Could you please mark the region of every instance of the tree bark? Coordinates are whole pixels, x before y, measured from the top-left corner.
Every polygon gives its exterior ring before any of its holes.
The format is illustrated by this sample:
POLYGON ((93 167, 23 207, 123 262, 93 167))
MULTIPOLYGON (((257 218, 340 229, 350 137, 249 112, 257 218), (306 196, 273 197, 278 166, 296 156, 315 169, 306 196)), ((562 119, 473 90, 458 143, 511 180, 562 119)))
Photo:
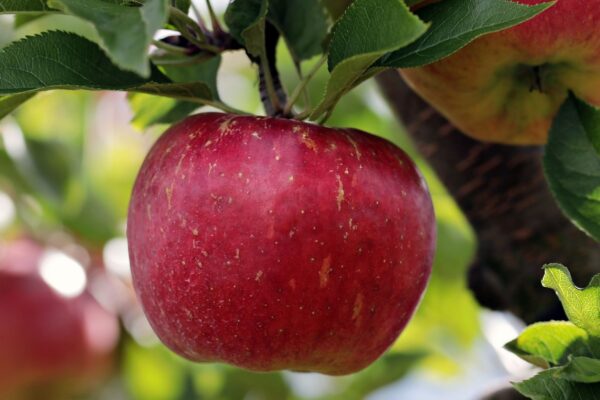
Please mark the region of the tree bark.
POLYGON ((527 400, 527 398, 523 396, 514 389, 510 388, 506 388, 500 390, 481 399, 482 400, 527 400))
POLYGON ((541 320, 563 318, 563 312, 555 293, 541 286, 542 264, 559 261, 569 267, 578 285, 585 285, 594 274, 600 272, 600 246, 573 225, 560 211, 545 182, 541 160, 543 147, 521 147, 498 145, 476 141, 464 135, 407 87, 398 72, 392 70, 381 74, 377 78, 380 88, 399 119, 404 125, 420 151, 457 202, 476 232, 478 243, 477 255, 471 266, 468 278, 469 286, 482 306, 497 310, 508 310, 529 323, 541 320))

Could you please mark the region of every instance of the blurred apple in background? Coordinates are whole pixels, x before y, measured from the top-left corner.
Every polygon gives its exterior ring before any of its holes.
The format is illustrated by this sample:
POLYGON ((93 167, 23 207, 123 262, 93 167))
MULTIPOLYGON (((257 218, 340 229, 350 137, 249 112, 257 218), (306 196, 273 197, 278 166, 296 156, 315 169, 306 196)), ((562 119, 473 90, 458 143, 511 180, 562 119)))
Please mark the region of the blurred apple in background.
POLYGON ((110 370, 112 363, 112 354, 118 341, 119 327, 116 317, 101 307, 86 289, 87 279, 83 267, 70 257, 59 251, 46 249, 32 240, 22 239, 7 243, 0 243, 0 398, 8 400, 25 399, 62 399, 83 393, 95 387, 110 370))

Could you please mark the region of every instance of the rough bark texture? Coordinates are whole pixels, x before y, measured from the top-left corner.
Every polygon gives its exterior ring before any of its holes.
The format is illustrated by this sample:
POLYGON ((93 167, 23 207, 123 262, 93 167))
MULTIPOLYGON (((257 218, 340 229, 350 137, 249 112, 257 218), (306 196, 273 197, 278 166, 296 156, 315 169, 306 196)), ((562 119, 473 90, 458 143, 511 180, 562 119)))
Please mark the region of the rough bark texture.
POLYGON ((576 283, 585 286, 594 273, 600 272, 600 246, 570 223, 560 211, 545 182, 541 160, 543 149, 539 147, 515 147, 478 142, 464 135, 408 88, 396 71, 388 71, 377 78, 384 95, 418 147, 462 209, 476 232, 478 240, 478 251, 469 273, 469 284, 479 302, 486 307, 497 310, 508 310, 529 323, 536 321, 562 317, 562 308, 553 292, 541 287, 542 265, 549 262, 560 262, 570 267, 576 283))
POLYGON ((526 400, 527 398, 518 393, 515 389, 510 388, 506 388, 500 390, 481 399, 482 400, 526 400))

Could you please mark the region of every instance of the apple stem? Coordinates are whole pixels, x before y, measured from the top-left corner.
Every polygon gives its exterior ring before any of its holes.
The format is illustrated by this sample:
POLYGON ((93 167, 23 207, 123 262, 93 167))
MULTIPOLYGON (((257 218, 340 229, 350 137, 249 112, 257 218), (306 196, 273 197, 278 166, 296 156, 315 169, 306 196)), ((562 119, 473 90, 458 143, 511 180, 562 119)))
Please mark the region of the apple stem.
POLYGON ((532 70, 533 75, 530 90, 530 92, 536 90, 540 92, 543 92, 543 88, 541 74, 541 68, 539 65, 533 67, 532 70))
POLYGON ((283 105, 287 103, 287 97, 280 80, 278 71, 276 67, 276 45, 279 38, 279 34, 275 27, 271 24, 267 23, 265 29, 266 50, 258 57, 250 57, 252 61, 258 64, 259 70, 260 96, 267 116, 290 117, 284 111, 283 105))

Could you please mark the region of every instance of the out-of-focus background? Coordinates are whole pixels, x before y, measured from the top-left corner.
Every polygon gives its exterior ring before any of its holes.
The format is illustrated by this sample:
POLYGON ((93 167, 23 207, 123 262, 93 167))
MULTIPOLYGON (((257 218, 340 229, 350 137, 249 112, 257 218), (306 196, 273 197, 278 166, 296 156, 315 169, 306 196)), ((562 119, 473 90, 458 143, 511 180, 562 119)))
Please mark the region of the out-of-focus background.
MULTIPOLYGON (((391 350, 381 359, 360 373, 338 379, 315 374, 280 373, 257 374, 218 364, 192 364, 172 354, 157 341, 136 302, 130 279, 125 231, 128 199, 138 169, 151 144, 166 129, 166 125, 147 126, 148 120, 137 116, 134 109, 144 107, 143 96, 131 105, 125 93, 107 92, 56 91, 41 93, 0 123, 0 398, 19 399, 124 399, 147 400, 208 399, 230 400, 341 399, 473 400, 532 374, 532 370, 501 347, 517 335, 522 325, 508 315, 481 310, 465 286, 465 272, 476 246, 472 230, 429 168, 422 162, 372 82, 366 82, 341 102, 327 124, 357 128, 386 137, 413 156, 424 172, 433 195, 438 223, 438 246, 433 275, 417 314, 391 350)), ((248 112, 262 114, 257 87, 257 74, 242 51, 225 55, 217 84, 224 101, 248 112)), ((13 17, 0 17, 0 46, 26 35, 49 29, 63 29, 94 37, 93 28, 70 17, 56 15, 25 22, 15 31, 13 17)), ((282 46, 278 61, 284 83, 289 90, 297 83, 297 75, 290 59, 282 46)), ((311 101, 316 102, 325 85, 325 70, 310 85, 311 101)), ((223 13, 228 1, 213 1, 217 12, 223 13)), ((201 12, 206 14, 203 2, 196 2, 201 12)))

